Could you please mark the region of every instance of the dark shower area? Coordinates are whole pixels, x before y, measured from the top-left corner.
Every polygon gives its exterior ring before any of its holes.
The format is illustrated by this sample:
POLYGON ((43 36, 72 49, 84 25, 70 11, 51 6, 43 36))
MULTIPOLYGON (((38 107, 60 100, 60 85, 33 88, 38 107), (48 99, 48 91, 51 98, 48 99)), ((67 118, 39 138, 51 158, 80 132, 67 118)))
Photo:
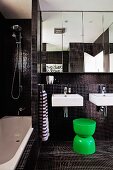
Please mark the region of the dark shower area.
MULTIPOLYGON (((1 113, 0 117, 12 115, 17 115, 18 113, 19 108, 24 108, 24 110, 20 111, 21 113, 19 114, 24 115, 31 115, 31 88, 30 84, 31 78, 31 64, 30 66, 31 58, 31 19, 6 19, 1 15, 0 20, 2 24, 1 23, 0 32, 0 37, 2 41, 0 41, 0 55, 1 60, 0 64, 2 81, 1 82, 1 93, 2 99, 1 108, 1 113), (13 26, 18 24, 21 28, 21 35, 22 37, 20 46, 18 51, 17 46, 16 40, 14 36, 14 31, 12 26, 13 26), (19 91, 19 74, 18 67, 15 72, 15 69, 16 61, 17 51, 19 52, 20 57, 20 62, 19 64, 21 68, 20 74, 22 90, 21 88, 20 92, 21 90, 19 97, 17 98, 19 91), (22 68, 21 61, 23 61, 23 66, 22 68), (13 95, 16 96, 14 100, 13 95), (15 78, 14 75, 14 71, 15 73, 15 78), (13 78, 14 80, 14 85, 13 82, 13 78), (16 93, 15 94, 10 94, 12 93, 16 93)), ((17 37, 18 38, 19 34, 17 37)))

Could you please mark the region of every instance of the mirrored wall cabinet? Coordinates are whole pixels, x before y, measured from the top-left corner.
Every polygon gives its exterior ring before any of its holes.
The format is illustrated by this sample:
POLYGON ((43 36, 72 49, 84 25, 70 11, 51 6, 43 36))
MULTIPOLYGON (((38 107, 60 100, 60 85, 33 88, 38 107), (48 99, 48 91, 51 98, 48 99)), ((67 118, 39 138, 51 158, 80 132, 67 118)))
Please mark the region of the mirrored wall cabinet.
POLYGON ((106 72, 113 72, 113 12, 42 12, 42 41, 41 49, 40 66, 40 72, 44 73, 53 72, 66 72, 75 73, 94 72, 99 73, 106 72))

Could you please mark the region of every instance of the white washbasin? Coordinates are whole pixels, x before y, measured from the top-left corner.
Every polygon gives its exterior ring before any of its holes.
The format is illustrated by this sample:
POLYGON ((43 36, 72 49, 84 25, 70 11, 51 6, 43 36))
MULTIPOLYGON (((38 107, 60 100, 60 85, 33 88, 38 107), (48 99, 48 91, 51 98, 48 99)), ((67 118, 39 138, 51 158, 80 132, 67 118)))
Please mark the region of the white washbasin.
POLYGON ((113 106, 113 93, 104 93, 106 94, 98 93, 89 93, 89 101, 93 103, 98 106, 113 106))
POLYGON ((63 94, 52 94, 52 106, 55 107, 66 107, 79 106, 83 106, 83 97, 81 95, 77 94, 66 94, 66 96, 63 94))

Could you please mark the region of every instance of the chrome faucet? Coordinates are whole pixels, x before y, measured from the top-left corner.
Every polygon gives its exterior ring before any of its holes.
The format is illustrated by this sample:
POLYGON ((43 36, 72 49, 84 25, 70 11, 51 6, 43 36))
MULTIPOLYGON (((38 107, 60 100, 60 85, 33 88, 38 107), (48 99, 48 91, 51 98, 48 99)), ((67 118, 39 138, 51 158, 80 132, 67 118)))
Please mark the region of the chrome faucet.
POLYGON ((64 94, 66 97, 67 91, 67 87, 64 87, 64 94))
POLYGON ((104 85, 102 88, 102 94, 105 94, 106 90, 106 87, 104 85))
POLYGON ((20 115, 20 111, 21 113, 24 109, 25 111, 25 108, 19 108, 18 111, 18 116, 20 115))

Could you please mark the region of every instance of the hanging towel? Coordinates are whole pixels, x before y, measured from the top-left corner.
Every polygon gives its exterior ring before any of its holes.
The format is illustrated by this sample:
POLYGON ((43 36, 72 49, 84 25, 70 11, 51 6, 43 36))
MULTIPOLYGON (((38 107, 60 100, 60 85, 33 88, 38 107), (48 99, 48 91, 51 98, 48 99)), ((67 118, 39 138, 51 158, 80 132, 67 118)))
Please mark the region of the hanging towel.
POLYGON ((45 90, 44 90, 40 92, 39 105, 39 129, 40 137, 42 140, 43 141, 47 141, 50 134, 49 133, 49 127, 48 112, 48 105, 47 98, 47 94, 45 90))

